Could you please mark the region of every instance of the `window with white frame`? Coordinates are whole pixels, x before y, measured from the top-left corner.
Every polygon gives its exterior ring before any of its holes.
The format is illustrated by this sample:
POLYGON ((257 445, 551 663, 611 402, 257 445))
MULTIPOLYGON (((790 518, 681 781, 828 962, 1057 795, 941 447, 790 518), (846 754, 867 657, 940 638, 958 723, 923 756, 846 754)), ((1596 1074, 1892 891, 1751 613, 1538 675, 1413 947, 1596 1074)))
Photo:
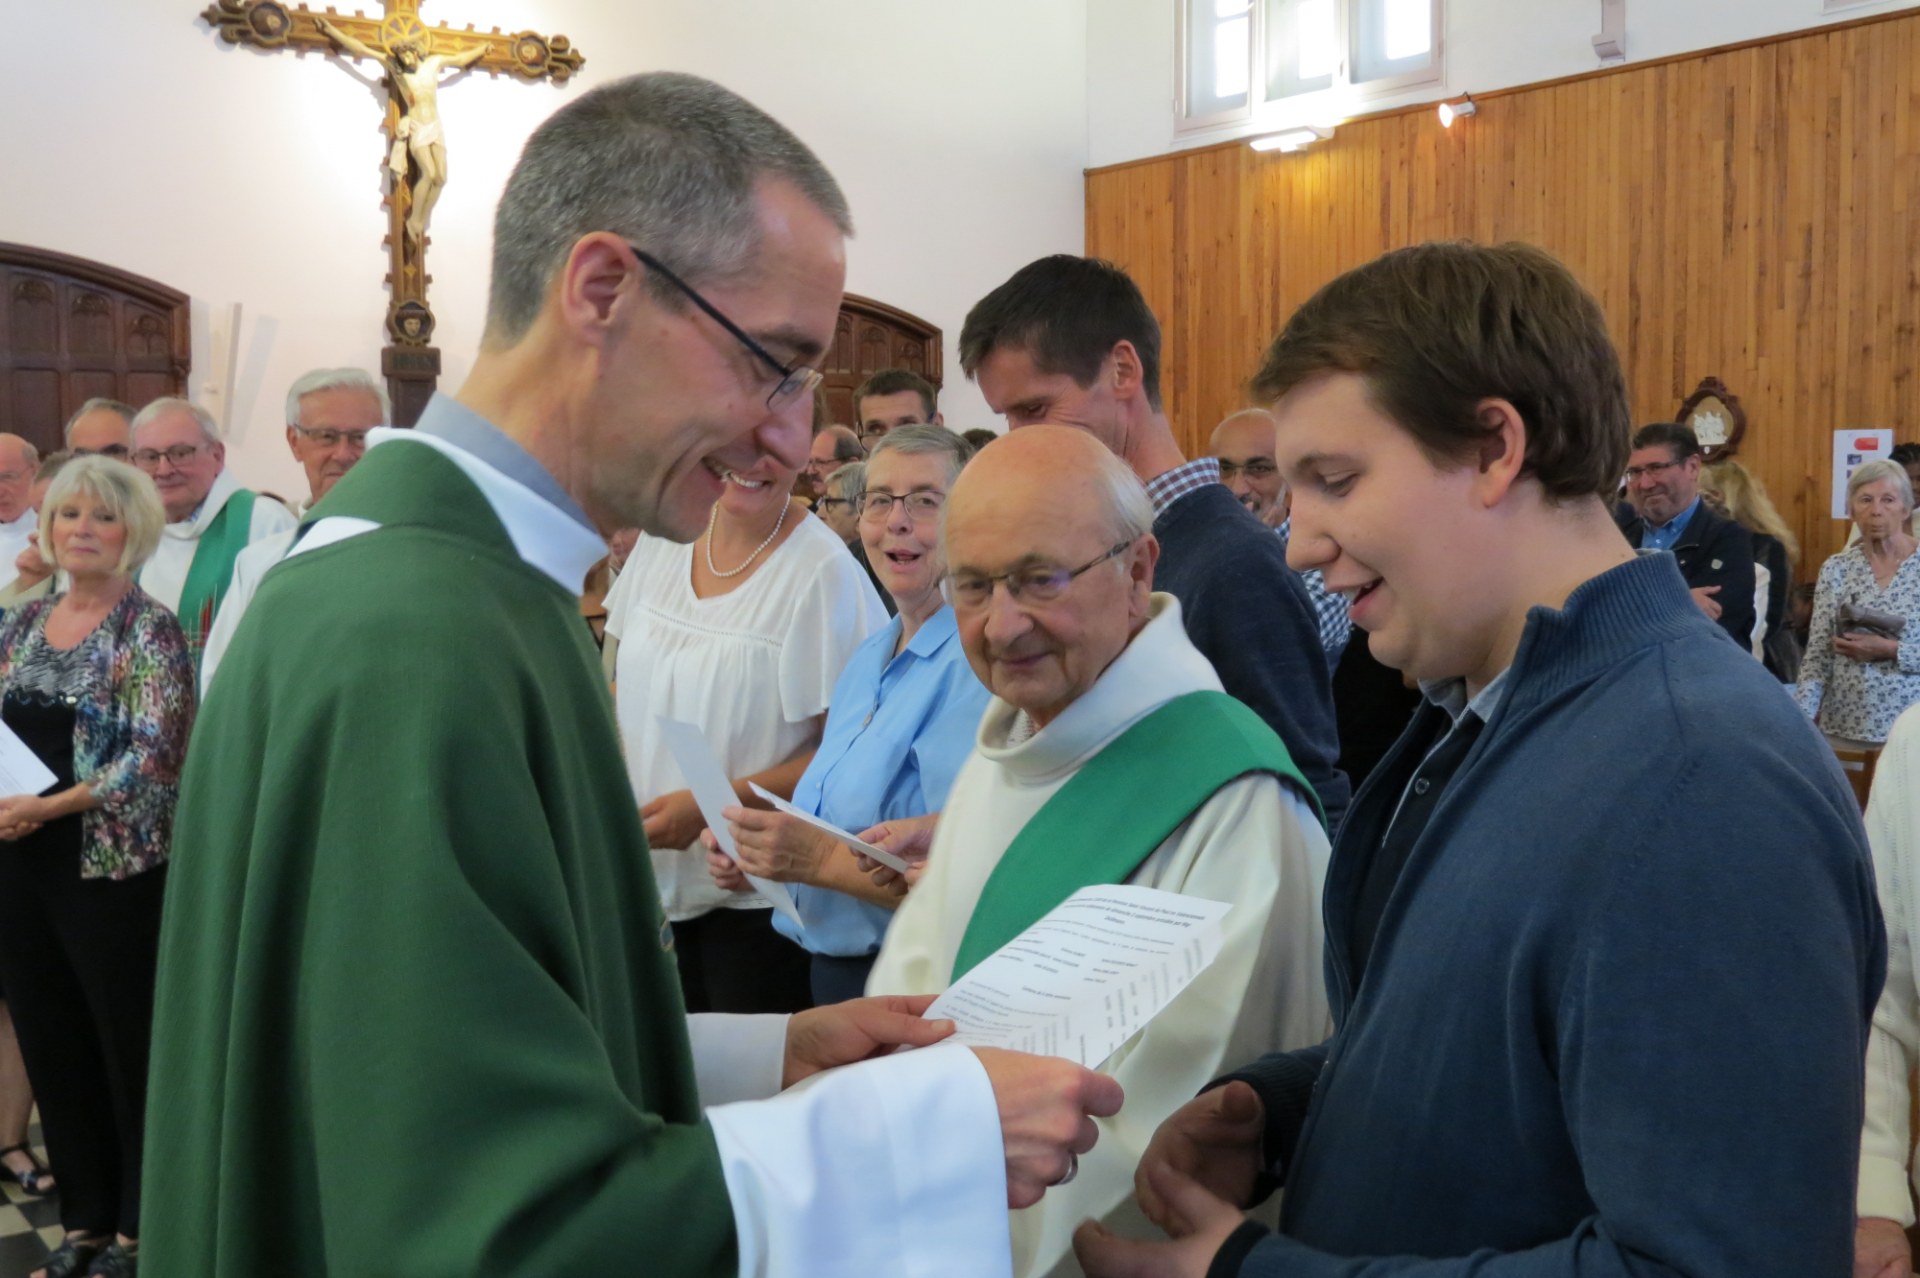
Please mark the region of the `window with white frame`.
POLYGON ((1442 0, 1176 0, 1180 7, 1181 128, 1197 128, 1254 118, 1265 105, 1333 91, 1364 98, 1441 81, 1442 0))

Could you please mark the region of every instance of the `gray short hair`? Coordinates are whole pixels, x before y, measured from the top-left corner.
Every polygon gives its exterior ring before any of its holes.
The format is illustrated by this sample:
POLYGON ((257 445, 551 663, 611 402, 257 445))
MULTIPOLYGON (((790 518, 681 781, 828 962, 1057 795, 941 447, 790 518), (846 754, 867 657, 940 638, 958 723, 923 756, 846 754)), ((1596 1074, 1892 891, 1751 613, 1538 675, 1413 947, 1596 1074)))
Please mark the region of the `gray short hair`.
POLYGON ((85 401, 72 415, 67 421, 63 429, 63 440, 70 448, 73 429, 78 420, 89 413, 99 410, 108 410, 119 414, 131 424, 137 413, 132 406, 121 401, 107 397, 93 397, 85 401))
POLYGON ((823 488, 830 493, 837 490, 841 498, 850 500, 865 490, 866 462, 854 461, 843 465, 829 474, 823 482, 823 488))
POLYGON ((379 404, 383 423, 391 420, 391 405, 387 392, 371 374, 359 368, 344 367, 316 369, 297 379, 289 389, 286 400, 285 425, 299 427, 299 403, 306 396, 328 391, 347 389, 362 391, 372 395, 379 404))
POLYGON ((885 453, 894 452, 904 456, 927 455, 944 457, 948 464, 947 482, 950 487, 972 454, 972 449, 960 436, 944 427, 922 424, 909 424, 895 428, 876 442, 868 459, 869 464, 885 453))
POLYGON ((153 478, 128 463, 97 454, 73 458, 60 468, 44 497, 37 541, 42 557, 50 566, 60 567, 53 547, 52 530, 56 508, 78 493, 89 494, 102 502, 121 520, 127 534, 117 572, 130 574, 138 570, 157 549, 167 518, 153 478))
MULTIPOLYGON (((730 279, 753 267, 761 235, 754 186, 761 177, 785 178, 831 218, 845 236, 853 233, 845 196, 823 164, 791 131, 738 95, 710 81, 682 73, 656 72, 627 78, 597 87, 561 108, 531 136, 510 178, 496 214, 486 341, 509 346, 525 334, 544 303, 549 282, 581 236, 610 231, 643 248, 688 282, 730 279)), ((648 273, 655 297, 678 309, 685 300, 648 273)))
POLYGON ((157 418, 170 412, 181 411, 189 413, 197 423, 206 441, 211 444, 222 442, 219 430, 211 415, 202 407, 186 399, 169 397, 163 397, 150 402, 135 415, 130 424, 130 435, 157 418))
POLYGON ((1112 532, 1112 541, 1130 543, 1151 532, 1155 514, 1152 502, 1137 475, 1109 449, 1101 448, 1094 461, 1095 476, 1112 532))
POLYGON ((1914 495, 1911 481, 1904 467, 1898 463, 1885 459, 1874 459, 1859 466, 1849 476, 1847 488, 1847 500, 1850 507, 1854 496, 1862 487, 1875 482, 1886 480, 1892 482, 1910 513, 1914 507, 1914 495))

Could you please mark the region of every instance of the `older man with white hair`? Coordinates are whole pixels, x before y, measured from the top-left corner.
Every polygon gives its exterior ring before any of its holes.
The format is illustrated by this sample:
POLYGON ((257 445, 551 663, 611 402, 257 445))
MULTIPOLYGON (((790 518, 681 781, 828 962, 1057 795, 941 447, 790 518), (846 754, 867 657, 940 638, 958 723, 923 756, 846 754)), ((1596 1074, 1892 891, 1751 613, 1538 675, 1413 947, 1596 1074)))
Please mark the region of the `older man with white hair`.
POLYGON ((141 588, 176 613, 197 662, 226 592, 239 554, 250 544, 293 528, 297 521, 284 507, 241 486, 226 467, 226 451, 212 418, 204 409, 184 399, 167 397, 151 401, 132 422, 133 462, 154 479, 169 521, 156 551, 139 575, 141 588))
POLYGON ((25 439, 15 434, 0 433, 0 565, 11 563, 34 540, 38 526, 38 516, 29 496, 40 461, 37 449, 25 439))
MULTIPOLYGON (((293 383, 286 400, 287 445, 306 473, 311 495, 299 510, 311 510, 365 453, 369 431, 388 422, 391 406, 386 392, 369 372, 356 368, 323 368, 307 373, 293 383)), ((207 637, 200 667, 200 686, 204 694, 264 574, 283 559, 292 546, 297 529, 290 528, 251 544, 237 557, 226 595, 207 637)))
POLYGON ((1084 431, 1037 425, 1008 434, 967 466, 951 493, 944 532, 949 591, 966 657, 993 697, 938 824, 926 870, 901 907, 870 976, 869 990, 937 993, 1080 887, 1127 882, 1231 904, 1224 948, 1212 966, 1104 1066, 1128 1096, 1070 1182, 1011 1219, 1016 1274, 1074 1272, 1069 1236, 1089 1214, 1130 1232, 1145 1229, 1132 1197, 1134 1167, 1155 1127, 1247 1047, 1319 1042, 1328 1028, 1318 896, 1328 849, 1314 794, 1278 737, 1246 706, 1223 693, 1217 674, 1185 634, 1178 600, 1151 590, 1158 549, 1147 492, 1125 464, 1084 431))

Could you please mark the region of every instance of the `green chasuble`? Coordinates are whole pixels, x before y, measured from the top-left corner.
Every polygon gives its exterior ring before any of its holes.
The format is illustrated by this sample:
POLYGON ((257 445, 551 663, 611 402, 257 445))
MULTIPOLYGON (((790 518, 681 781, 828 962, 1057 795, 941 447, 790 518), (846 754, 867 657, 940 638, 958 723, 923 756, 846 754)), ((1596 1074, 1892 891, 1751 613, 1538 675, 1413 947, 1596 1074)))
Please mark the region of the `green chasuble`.
POLYGON ((1250 708, 1222 691, 1193 691, 1166 702, 1105 745, 1028 821, 997 862, 982 890, 956 953, 950 979, 956 981, 1082 887, 1124 883, 1174 831, 1223 787, 1242 776, 1267 772, 1290 784, 1319 810, 1319 801, 1278 736, 1250 708))
POLYGON ((374 449, 330 494, 318 516, 359 516, 383 527, 291 558, 264 579, 196 726, 183 781, 164 917, 147 1123, 142 1256, 143 1278, 346 1278, 610 1274, 719 1275, 735 1270, 733 1220, 714 1137, 700 1114, 676 973, 604 683, 576 599, 521 559, 484 498, 454 464, 426 446, 397 441, 374 449))

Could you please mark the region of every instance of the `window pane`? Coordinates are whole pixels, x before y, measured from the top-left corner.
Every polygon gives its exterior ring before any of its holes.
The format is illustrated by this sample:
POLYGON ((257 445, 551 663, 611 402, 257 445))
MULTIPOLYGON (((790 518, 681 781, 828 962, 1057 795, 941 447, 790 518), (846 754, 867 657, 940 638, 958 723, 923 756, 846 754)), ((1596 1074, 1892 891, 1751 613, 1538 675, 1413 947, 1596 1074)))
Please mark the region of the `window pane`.
POLYGON ((1266 99, 1272 101, 1330 88, 1338 67, 1337 0, 1266 0, 1266 99))
POLYGON ((1432 45, 1430 0, 1387 0, 1385 40, 1385 56, 1390 61, 1401 61, 1429 53, 1432 45))
POLYGON ((1357 84, 1392 78, 1411 77, 1417 81, 1423 73, 1438 72, 1435 57, 1437 0, 1352 0, 1352 81, 1357 84))
POLYGON ((1243 16, 1222 21, 1215 31, 1214 95, 1221 100, 1245 96, 1249 86, 1249 36, 1250 18, 1243 16))
POLYGON ((1250 56, 1250 20, 1248 0, 1183 0, 1186 54, 1184 115, 1189 118, 1209 117, 1246 108, 1249 100, 1250 56))

